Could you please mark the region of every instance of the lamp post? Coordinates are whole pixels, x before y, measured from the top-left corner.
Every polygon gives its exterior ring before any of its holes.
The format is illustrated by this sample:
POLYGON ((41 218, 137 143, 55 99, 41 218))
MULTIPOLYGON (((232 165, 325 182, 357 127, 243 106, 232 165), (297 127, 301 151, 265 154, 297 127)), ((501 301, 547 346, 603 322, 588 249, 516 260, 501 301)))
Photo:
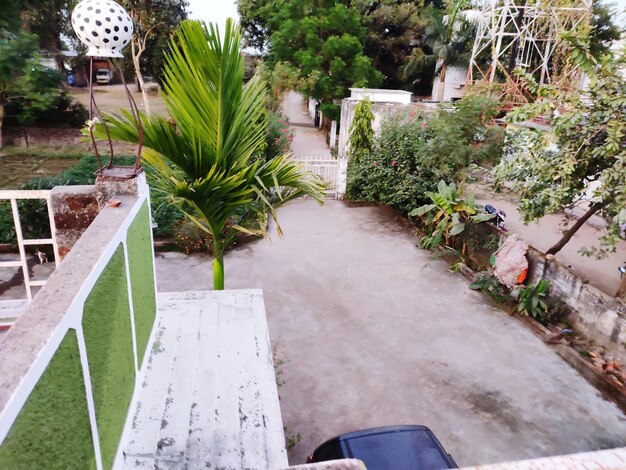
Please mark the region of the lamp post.
POLYGON ((120 63, 115 59, 124 58, 121 52, 130 42, 134 31, 133 22, 127 11, 120 5, 112 0, 84 0, 77 4, 72 12, 71 19, 72 26, 80 41, 88 47, 86 55, 89 59, 89 115, 88 128, 92 143, 98 162, 99 167, 97 175, 111 179, 131 179, 142 171, 140 166, 143 135, 141 122, 137 106, 127 86, 120 63), (94 70, 94 58, 100 58, 111 62, 119 71, 129 103, 131 112, 137 127, 139 142, 134 167, 113 166, 114 153, 113 146, 105 121, 99 111, 93 92, 94 70), (94 134, 94 126, 99 123, 103 125, 107 133, 109 148, 109 161, 107 165, 103 165, 94 134))

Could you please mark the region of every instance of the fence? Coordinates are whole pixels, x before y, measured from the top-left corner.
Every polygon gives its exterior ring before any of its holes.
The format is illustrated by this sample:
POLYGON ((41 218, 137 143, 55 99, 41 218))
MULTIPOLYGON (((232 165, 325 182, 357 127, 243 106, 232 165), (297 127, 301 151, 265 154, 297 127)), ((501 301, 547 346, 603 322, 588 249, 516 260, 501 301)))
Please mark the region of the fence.
POLYGON ((338 184, 340 172, 339 169, 338 160, 332 157, 321 156, 317 155, 310 155, 302 156, 298 155, 296 160, 300 163, 303 164, 304 170, 316 174, 329 184, 327 191, 327 195, 333 197, 337 197, 338 184))
POLYGON ((112 468, 139 371, 152 333, 156 312, 156 295, 148 189, 144 176, 140 176, 138 196, 120 196, 120 207, 106 207, 102 210, 19 319, 0 342, 0 468, 112 468))
POLYGON ((56 228, 51 203, 51 191, 47 190, 0 190, 0 201, 5 200, 9 200, 11 205, 13 219, 20 257, 20 261, 6 261, 0 262, 0 268, 4 268, 21 267, 28 301, 32 301, 33 296, 32 287, 40 287, 44 285, 46 281, 42 280, 34 281, 30 279, 29 270, 26 255, 25 246, 51 245, 53 248, 54 262, 57 267, 60 260, 58 248, 56 240, 56 228), (17 200, 39 200, 46 200, 49 223, 50 238, 38 239, 25 239, 23 234, 18 205, 17 200))

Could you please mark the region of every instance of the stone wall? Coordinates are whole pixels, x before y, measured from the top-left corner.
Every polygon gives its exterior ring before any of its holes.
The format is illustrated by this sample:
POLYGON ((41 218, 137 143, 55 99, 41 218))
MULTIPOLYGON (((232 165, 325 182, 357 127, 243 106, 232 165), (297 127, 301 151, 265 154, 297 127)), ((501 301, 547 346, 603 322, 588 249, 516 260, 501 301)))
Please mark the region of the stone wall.
POLYGON ((577 273, 553 260, 547 260, 545 255, 539 251, 531 247, 528 253, 531 267, 530 280, 536 283, 542 276, 551 283, 550 293, 562 299, 572 311, 568 319, 576 329, 591 337, 599 344, 604 346, 621 361, 626 361, 626 303, 619 299, 611 297, 589 284, 587 280, 577 273))
POLYGON ((62 260, 96 217, 100 211, 111 198, 124 195, 135 195, 139 193, 138 178, 114 180, 98 177, 95 185, 81 186, 58 186, 52 189, 51 197, 52 209, 54 216, 57 242, 60 256, 62 260))
MULTIPOLYGON (((20 147, 38 146, 81 145, 81 129, 35 128, 15 128, 11 127, 5 129, 3 133, 4 144, 20 147)), ((90 144, 84 143, 87 149, 90 144)))
POLYGON ((67 255, 72 247, 97 216, 100 210, 97 198, 95 186, 58 186, 52 189, 51 196, 51 201, 56 229, 56 237, 58 246, 59 254, 62 259, 67 255))

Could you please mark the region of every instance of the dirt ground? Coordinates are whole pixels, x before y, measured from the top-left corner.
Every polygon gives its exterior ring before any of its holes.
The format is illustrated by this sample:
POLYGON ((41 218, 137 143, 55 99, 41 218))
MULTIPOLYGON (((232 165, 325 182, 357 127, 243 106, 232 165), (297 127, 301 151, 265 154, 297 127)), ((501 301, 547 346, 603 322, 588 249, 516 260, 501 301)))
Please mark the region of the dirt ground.
MULTIPOLYGON (((618 244, 617 251, 604 259, 598 259, 581 255, 579 251, 583 248, 590 248, 597 244, 602 234, 601 230, 587 223, 580 229, 570 241, 556 256, 556 260, 566 266, 570 266, 588 280, 590 284, 608 294, 614 297, 621 283, 618 267, 626 261, 626 241, 622 241, 618 244)), ((487 184, 477 183, 468 186, 469 190, 475 194, 478 202, 484 204, 488 203, 499 209, 504 210, 507 215, 505 224, 509 233, 516 233, 534 247, 544 252, 557 242, 562 237, 564 214, 552 214, 544 217, 538 221, 525 225, 511 194, 495 194, 487 184)), ((570 225, 574 222, 569 220, 570 225)))
MULTIPOLYGON (((121 108, 129 109, 129 102, 123 85, 99 85, 94 87, 94 96, 99 110, 104 113, 118 113, 121 108)), ((159 95, 149 95, 149 101, 152 113, 163 116, 167 116, 165 103, 159 90, 159 95)), ((70 89, 71 94, 89 110, 89 97, 88 88, 74 88, 70 89)), ((139 109, 143 111, 145 109, 141 93, 136 91, 134 84, 130 84, 129 89, 139 109)))
POLYGON ((18 188, 20 184, 30 181, 31 179, 57 175, 67 169, 77 164, 78 158, 58 156, 58 157, 31 155, 4 155, 0 154, 0 189, 14 189, 18 188))

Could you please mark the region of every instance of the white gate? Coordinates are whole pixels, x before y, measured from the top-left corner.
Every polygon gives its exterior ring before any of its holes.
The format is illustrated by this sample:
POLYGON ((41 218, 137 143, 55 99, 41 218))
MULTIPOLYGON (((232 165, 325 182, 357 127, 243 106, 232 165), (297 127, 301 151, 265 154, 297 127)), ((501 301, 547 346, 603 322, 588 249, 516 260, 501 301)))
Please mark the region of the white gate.
POLYGON ((327 191, 327 197, 337 198, 338 194, 339 170, 338 160, 332 156, 320 155, 293 156, 293 159, 304 165, 304 170, 318 175, 329 185, 327 191))

